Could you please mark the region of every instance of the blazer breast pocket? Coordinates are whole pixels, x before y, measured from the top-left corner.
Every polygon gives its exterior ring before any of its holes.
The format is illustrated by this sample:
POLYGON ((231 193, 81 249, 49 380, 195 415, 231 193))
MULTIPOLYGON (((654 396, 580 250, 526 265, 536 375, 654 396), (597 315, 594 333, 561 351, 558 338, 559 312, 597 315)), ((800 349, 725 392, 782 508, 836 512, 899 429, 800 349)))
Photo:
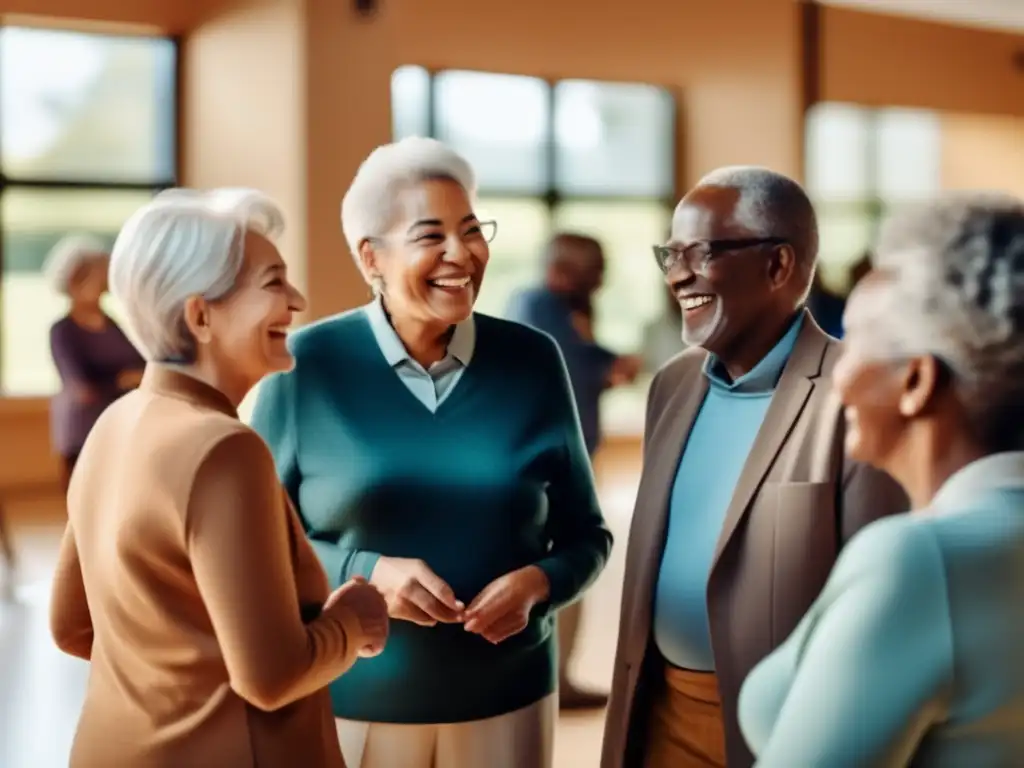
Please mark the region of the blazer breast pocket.
POLYGON ((837 484, 830 482, 773 483, 776 502, 773 569, 774 591, 773 611, 775 631, 783 633, 778 642, 790 633, 822 590, 837 556, 838 536, 836 514, 837 484))

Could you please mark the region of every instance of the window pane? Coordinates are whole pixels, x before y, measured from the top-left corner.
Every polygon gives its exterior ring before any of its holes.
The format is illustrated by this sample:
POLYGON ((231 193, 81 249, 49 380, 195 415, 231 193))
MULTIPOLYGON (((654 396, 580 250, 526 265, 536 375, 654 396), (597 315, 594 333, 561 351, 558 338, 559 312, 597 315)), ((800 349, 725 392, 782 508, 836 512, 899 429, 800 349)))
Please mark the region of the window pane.
MULTIPOLYGON (((46 395, 57 391, 58 379, 49 355, 49 327, 67 311, 66 300, 50 290, 41 273, 41 266, 49 250, 64 236, 73 232, 92 233, 112 243, 126 218, 151 198, 148 192, 120 192, 89 190, 43 190, 12 187, 7 189, 0 198, 0 223, 2 227, 4 263, 0 295, 0 391, 12 395, 46 395)), ((120 314, 117 307, 110 306, 116 320, 120 314)))
POLYGON ((871 246, 876 233, 877 221, 867 204, 836 205, 830 206, 826 204, 818 206, 818 212, 820 239, 820 261, 823 269, 831 275, 837 274, 860 259, 871 246))
POLYGON ((674 101, 669 93, 655 86, 571 80, 559 82, 555 88, 556 186, 563 194, 659 197, 671 197, 674 190, 674 101))
POLYGON ((550 218, 547 207, 542 201, 534 199, 513 200, 496 198, 488 198, 479 200, 478 213, 481 219, 495 219, 498 223, 497 235, 491 245, 491 253, 480 295, 475 308, 483 313, 504 317, 512 293, 535 284, 542 278, 542 249, 548 239, 550 230, 550 218))
MULTIPOLYGON (((596 301, 595 335, 601 343, 620 353, 640 353, 646 326, 661 319, 665 306, 665 290, 663 281, 650 253, 652 245, 665 240, 670 227, 671 210, 658 201, 630 202, 570 202, 559 206, 555 214, 556 229, 590 235, 600 241, 606 254, 606 275, 605 284, 596 301)), ((643 429, 647 383, 646 379, 633 386, 612 390, 603 397, 601 406, 605 431, 611 433, 640 434, 643 429)))
POLYGON ((876 125, 878 149, 875 173, 878 183, 879 196, 888 201, 920 200, 934 195, 941 189, 942 139, 942 127, 938 113, 918 110, 900 109, 885 109, 878 112, 876 125))
POLYGON ((540 79, 519 76, 448 70, 435 76, 437 136, 465 156, 475 168, 481 192, 498 195, 503 192, 533 193, 545 191, 548 181, 546 146, 548 141, 549 111, 549 86, 540 79))
POLYGON ((868 111, 852 105, 825 103, 814 106, 807 114, 805 129, 806 135, 806 172, 808 193, 816 199, 864 199, 869 193, 869 132, 871 125, 868 111))
POLYGON ((0 30, 0 164, 9 178, 59 179, 161 183, 173 180, 175 168, 175 46, 169 39, 142 37, 114 37, 65 31, 9 27, 0 30))
POLYGON ((392 128, 395 141, 412 136, 429 136, 430 76, 426 69, 416 66, 403 66, 394 71, 391 81, 392 128))

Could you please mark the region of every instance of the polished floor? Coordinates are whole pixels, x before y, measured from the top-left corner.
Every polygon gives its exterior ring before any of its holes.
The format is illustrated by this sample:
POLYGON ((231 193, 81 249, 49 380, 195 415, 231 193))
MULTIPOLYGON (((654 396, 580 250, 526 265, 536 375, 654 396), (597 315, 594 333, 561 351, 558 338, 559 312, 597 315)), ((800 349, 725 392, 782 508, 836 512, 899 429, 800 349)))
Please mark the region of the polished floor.
MULTIPOLYGON (((53 499, 20 499, 8 503, 8 514, 19 557, 15 602, 0 604, 0 768, 60 768, 67 765, 67 755, 84 691, 89 665, 59 653, 48 636, 46 602, 57 543, 62 525, 63 511, 53 499)), ((572 670, 575 678, 587 686, 606 689, 610 683, 623 570, 626 534, 636 488, 638 457, 634 450, 607 451, 598 461, 597 472, 604 510, 617 542, 609 566, 589 594, 585 606, 579 651, 572 670)), ((603 711, 563 716, 560 720, 556 745, 556 768, 589 768, 598 764, 603 711)))

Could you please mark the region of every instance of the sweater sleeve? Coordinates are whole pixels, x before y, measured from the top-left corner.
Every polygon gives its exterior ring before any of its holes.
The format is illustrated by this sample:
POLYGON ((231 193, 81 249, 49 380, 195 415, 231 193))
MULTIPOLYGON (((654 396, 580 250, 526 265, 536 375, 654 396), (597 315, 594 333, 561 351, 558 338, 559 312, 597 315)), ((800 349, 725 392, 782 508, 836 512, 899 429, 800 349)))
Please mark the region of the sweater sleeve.
POLYGON ((750 673, 741 692, 739 712, 743 732, 758 758, 758 768, 791 768, 795 766, 842 768, 865 766, 893 768, 910 764, 921 740, 934 723, 944 718, 952 682, 953 646, 944 569, 937 543, 926 528, 895 518, 878 523, 858 535, 842 554, 823 593, 790 638, 750 673))
POLYGON ((549 508, 547 529, 550 545, 549 554, 537 563, 548 577, 550 588, 548 606, 557 609, 577 599, 586 588, 590 586, 604 568, 612 547, 612 536, 605 524, 598 501, 590 459, 586 450, 566 368, 558 349, 550 340, 546 340, 546 359, 539 361, 541 369, 554 372, 548 378, 549 399, 554 426, 562 442, 561 456, 550 477, 547 489, 549 508))
POLYGON ((71 327, 66 319, 57 322, 50 329, 50 346, 52 358, 62 381, 66 385, 70 384, 82 387, 96 386, 96 378, 91 372, 87 359, 86 351, 74 339, 71 327))
POLYGON ((193 483, 185 521, 187 549, 195 579, 215 631, 233 690, 250 704, 266 711, 275 710, 325 687, 352 666, 357 657, 358 620, 353 616, 340 620, 326 613, 306 624, 302 620, 290 552, 288 521, 271 457, 259 437, 246 429, 221 438, 202 459, 193 483))
POLYGON ((357 575, 369 579, 381 554, 339 545, 340 534, 316 530, 303 513, 301 502, 302 475, 299 460, 299 438, 297 426, 298 370, 277 374, 265 380, 260 386, 251 421, 253 429, 262 437, 270 449, 279 478, 293 503, 312 546, 327 575, 332 590, 357 575))

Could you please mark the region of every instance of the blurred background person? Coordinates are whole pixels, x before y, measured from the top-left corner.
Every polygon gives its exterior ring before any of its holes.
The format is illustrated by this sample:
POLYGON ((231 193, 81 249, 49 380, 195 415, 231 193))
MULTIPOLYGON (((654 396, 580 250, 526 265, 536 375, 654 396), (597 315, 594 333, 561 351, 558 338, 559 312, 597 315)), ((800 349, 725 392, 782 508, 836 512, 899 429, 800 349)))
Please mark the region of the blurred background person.
MULTIPOLYGON (((639 372, 640 360, 633 356, 622 356, 603 347, 594 338, 594 300, 603 283, 605 268, 605 257, 600 243, 592 237, 571 233, 558 233, 550 240, 544 251, 544 280, 543 285, 515 293, 505 314, 507 318, 530 326, 549 334, 559 346, 567 368, 588 454, 592 458, 601 441, 599 401, 602 393, 610 387, 632 383, 639 372)), ((558 618, 559 671, 559 704, 562 709, 602 708, 607 702, 607 694, 583 689, 568 677, 572 654, 577 644, 581 617, 581 602, 575 602, 559 611, 558 618)))
POLYGON ((101 302, 108 289, 109 255, 105 245, 97 239, 82 235, 70 235, 58 243, 47 257, 45 272, 54 291, 67 296, 70 301, 69 311, 50 328, 51 353, 61 381, 61 389, 51 402, 51 437, 54 449, 61 459, 63 489, 67 491, 69 479, 87 435, 102 412, 116 399, 140 383, 145 361, 120 328, 103 309, 101 302))
POLYGON ((306 301, 288 281, 282 257, 270 240, 284 228, 279 209, 257 191, 219 190, 206 194, 174 189, 160 195, 130 218, 115 243, 110 273, 114 289, 150 362, 139 390, 106 409, 86 441, 68 496, 69 517, 54 576, 50 614, 51 632, 61 650, 92 662, 86 697, 70 758, 72 768, 103 766, 344 766, 332 726, 327 684, 350 667, 358 655, 379 653, 387 633, 386 605, 377 590, 363 582, 349 583, 332 592, 278 481, 270 452, 259 436, 239 421, 235 410, 248 390, 268 373, 293 366, 285 332, 306 301))
POLYGON ((998 196, 953 196, 893 218, 883 231, 873 273, 853 292, 845 317, 848 334, 832 382, 846 409, 848 455, 889 472, 906 490, 913 512, 875 523, 857 535, 842 554, 825 589, 790 638, 750 673, 741 694, 740 715, 743 730, 762 768, 892 766, 997 768, 1024 765, 1024 442, 1024 202, 998 196))
POLYGON ((362 662, 331 687, 340 742, 348 765, 368 768, 548 768, 557 711, 553 612, 578 598, 603 569, 611 548, 560 353, 552 340, 518 324, 472 312, 488 263, 495 225, 475 216, 475 173, 464 158, 436 140, 412 138, 376 148, 362 164, 341 203, 342 225, 348 245, 375 296, 370 304, 306 327, 293 336, 296 369, 263 383, 252 421, 271 446, 282 479, 333 584, 361 574, 384 592, 393 621, 388 648, 378 658, 362 662))
POLYGON ((687 347, 683 339, 683 320, 682 309, 671 288, 666 286, 662 313, 646 325, 643 331, 642 350, 643 371, 652 374, 687 347))

